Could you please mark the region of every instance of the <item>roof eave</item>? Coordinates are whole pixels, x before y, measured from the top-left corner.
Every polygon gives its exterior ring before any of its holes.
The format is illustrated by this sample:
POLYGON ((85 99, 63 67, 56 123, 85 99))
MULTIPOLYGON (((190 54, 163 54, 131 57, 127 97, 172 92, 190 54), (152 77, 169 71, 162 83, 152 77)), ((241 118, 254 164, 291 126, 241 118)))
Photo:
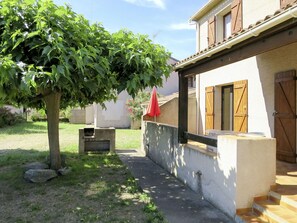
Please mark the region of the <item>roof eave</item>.
POLYGON ((217 46, 213 47, 205 52, 204 53, 200 53, 196 55, 191 56, 189 59, 183 62, 183 61, 175 65, 174 70, 177 71, 183 69, 192 64, 207 57, 210 57, 215 54, 225 49, 230 48, 235 45, 241 42, 254 36, 258 36, 258 35, 266 30, 283 22, 291 18, 296 18, 297 16, 297 4, 292 7, 289 8, 282 13, 263 22, 258 26, 256 26, 241 33, 234 38, 232 38, 224 43, 217 46))
POLYGON ((223 0, 211 0, 206 4, 198 11, 192 16, 190 17, 189 22, 197 21, 205 15, 210 11, 223 0))

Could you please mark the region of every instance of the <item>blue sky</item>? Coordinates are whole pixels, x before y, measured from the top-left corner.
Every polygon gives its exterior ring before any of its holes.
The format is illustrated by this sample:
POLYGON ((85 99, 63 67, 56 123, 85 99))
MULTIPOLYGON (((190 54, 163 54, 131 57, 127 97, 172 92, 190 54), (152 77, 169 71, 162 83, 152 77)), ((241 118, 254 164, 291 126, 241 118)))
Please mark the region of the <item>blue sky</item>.
POLYGON ((123 28, 129 29, 135 33, 147 34, 154 42, 163 45, 171 52, 173 57, 180 60, 185 58, 195 53, 195 26, 188 23, 189 18, 208 1, 206 0, 125 0, 54 0, 55 4, 62 5, 65 3, 69 4, 76 13, 84 15, 90 22, 100 22, 109 32, 115 32, 123 28))

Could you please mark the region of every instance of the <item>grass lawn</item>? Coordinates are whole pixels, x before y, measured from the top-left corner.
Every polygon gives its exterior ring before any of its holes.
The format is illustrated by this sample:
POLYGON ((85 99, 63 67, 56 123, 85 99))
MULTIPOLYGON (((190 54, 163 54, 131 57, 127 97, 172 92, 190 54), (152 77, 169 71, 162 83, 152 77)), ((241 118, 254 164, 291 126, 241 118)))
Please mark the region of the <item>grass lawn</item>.
MULTIPOLYGON (((36 161, 44 161, 48 153, 46 123, 39 122, 35 123, 25 123, 10 127, 0 129, 0 222, 55 222, 59 223, 76 222, 164 222, 163 216, 158 211, 147 195, 141 191, 128 170, 121 162, 116 154, 100 154, 78 155, 78 129, 85 125, 75 125, 64 123, 60 123, 60 136, 61 152, 66 155, 66 165, 72 169, 70 174, 56 178, 43 184, 35 184, 26 182, 23 178, 23 164, 36 161)), ((116 148, 140 148, 140 130, 116 130, 116 148)))

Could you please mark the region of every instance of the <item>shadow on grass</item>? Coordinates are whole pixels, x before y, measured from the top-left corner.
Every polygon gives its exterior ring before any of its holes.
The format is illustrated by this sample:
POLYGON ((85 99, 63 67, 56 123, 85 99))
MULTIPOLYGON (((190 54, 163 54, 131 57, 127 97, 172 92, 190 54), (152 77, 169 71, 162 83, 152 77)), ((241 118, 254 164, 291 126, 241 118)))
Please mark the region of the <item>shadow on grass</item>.
POLYGON ((68 152, 62 152, 66 157, 66 166, 71 168, 71 172, 65 176, 60 176, 52 180, 42 184, 34 184, 26 182, 23 178, 23 164, 38 161, 44 162, 48 153, 34 150, 13 149, 15 150, 0 150, 0 201, 0 214, 5 222, 18 222, 19 219, 35 222, 54 222, 52 221, 64 222, 164 222, 163 216, 155 209, 149 208, 153 205, 149 198, 141 191, 137 183, 128 170, 120 160, 116 154, 88 154, 80 155, 76 153, 68 152), (41 219, 40 216, 47 216, 41 219), (14 212, 17 208, 18 212, 14 212), (48 209, 50 209, 50 215, 48 209))
POLYGON ((39 123, 33 122, 22 122, 24 123, 19 123, 12 127, 10 126, 5 126, 7 127, 0 128, 0 134, 5 134, 12 135, 19 134, 17 135, 31 134, 42 133, 46 133, 47 131, 47 126, 45 122, 43 123, 37 122, 39 123))

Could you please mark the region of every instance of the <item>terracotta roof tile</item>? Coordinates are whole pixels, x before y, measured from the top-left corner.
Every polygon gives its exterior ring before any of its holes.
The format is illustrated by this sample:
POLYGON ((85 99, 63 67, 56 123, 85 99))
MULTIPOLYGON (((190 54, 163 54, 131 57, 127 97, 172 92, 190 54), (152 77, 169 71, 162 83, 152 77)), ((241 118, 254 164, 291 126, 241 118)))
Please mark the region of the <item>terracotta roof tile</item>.
POLYGON ((277 15, 292 7, 297 5, 297 0, 295 0, 292 4, 288 4, 285 8, 282 8, 277 10, 271 15, 269 15, 265 16, 265 18, 261 20, 259 20, 255 23, 254 24, 250 24, 248 27, 243 29, 238 32, 234 33, 230 36, 224 39, 222 40, 224 41, 218 42, 213 44, 207 48, 188 57, 182 60, 173 65, 176 66, 185 62, 200 55, 205 53, 214 48, 233 39, 246 32, 249 31, 257 26, 259 26, 265 22, 266 21, 270 19, 279 16, 277 15))

